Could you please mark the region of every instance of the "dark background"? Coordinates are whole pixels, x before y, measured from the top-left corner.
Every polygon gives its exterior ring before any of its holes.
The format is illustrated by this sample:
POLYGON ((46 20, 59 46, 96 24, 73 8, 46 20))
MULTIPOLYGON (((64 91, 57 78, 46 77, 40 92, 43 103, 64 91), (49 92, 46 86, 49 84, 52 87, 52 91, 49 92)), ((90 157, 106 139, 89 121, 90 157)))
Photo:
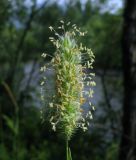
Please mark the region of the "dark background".
POLYGON ((88 1, 68 0, 63 2, 50 0, 43 0, 39 1, 35 0, 0 0, 0 160, 61 160, 65 159, 65 142, 59 134, 52 131, 49 126, 41 123, 40 114, 41 101, 40 100, 40 72, 39 74, 40 65, 44 63, 41 57, 42 52, 47 52, 53 55, 54 49, 51 45, 48 38, 52 36, 49 30, 48 26, 58 27, 60 19, 66 22, 76 23, 81 28, 89 32, 82 41, 87 47, 91 47, 96 57, 95 59, 94 70, 96 74, 95 80, 97 84, 94 95, 93 102, 96 107, 94 118, 91 123, 90 130, 84 133, 80 129, 74 134, 71 140, 70 145, 72 152, 72 156, 74 160, 136 160, 136 0, 130 0, 122 1, 106 0, 88 1), (120 8, 118 4, 122 4, 120 8), (117 5, 111 5, 115 3, 117 5))

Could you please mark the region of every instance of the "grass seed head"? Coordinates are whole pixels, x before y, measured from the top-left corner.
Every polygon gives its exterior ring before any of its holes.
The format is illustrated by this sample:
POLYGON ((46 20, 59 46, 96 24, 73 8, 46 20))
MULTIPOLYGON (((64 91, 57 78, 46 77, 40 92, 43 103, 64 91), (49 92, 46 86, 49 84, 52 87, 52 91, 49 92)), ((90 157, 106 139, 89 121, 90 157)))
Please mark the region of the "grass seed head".
MULTIPOLYGON (((56 32, 52 26, 49 27, 50 30, 55 32, 55 38, 57 35, 57 40, 53 37, 49 38, 52 43, 56 48, 55 54, 51 61, 49 65, 44 64, 44 66, 39 69, 43 72, 47 72, 50 66, 51 66, 54 71, 54 92, 49 98, 47 97, 44 98, 46 102, 42 108, 42 112, 43 116, 41 117, 46 117, 46 120, 51 124, 54 131, 59 130, 64 134, 68 140, 74 132, 76 128, 82 128, 86 132, 89 122, 85 120, 85 117, 92 119, 92 113, 90 110, 87 114, 82 105, 86 103, 92 104, 88 102, 88 98, 84 97, 85 93, 89 97, 93 97, 93 88, 88 91, 84 91, 84 85, 95 86, 95 82, 94 82, 92 77, 93 73, 87 73, 87 69, 91 69, 94 61, 94 55, 90 48, 88 48, 81 43, 78 44, 78 36, 85 36, 86 32, 82 32, 75 24, 71 26, 72 29, 65 31, 65 22, 61 20, 61 26, 58 27, 59 30, 62 29, 63 33, 62 35, 56 32)), ((45 92, 47 92, 46 88, 48 88, 46 81, 49 77, 43 79, 41 83, 41 87, 45 87, 45 92)), ((46 58, 49 54, 42 54, 42 57, 46 58)), ((70 26, 70 22, 67 22, 66 26, 70 26)), ((42 95, 43 100, 44 95, 42 95)), ((93 108, 94 111, 94 105, 93 108)))

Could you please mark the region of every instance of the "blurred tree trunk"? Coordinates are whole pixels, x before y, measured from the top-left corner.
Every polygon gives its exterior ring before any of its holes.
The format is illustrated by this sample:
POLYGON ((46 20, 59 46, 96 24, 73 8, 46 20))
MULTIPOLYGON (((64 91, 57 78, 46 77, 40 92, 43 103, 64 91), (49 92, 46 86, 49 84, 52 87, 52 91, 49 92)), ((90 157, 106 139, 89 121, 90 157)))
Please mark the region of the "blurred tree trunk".
POLYGON ((123 34, 122 39, 123 59, 124 79, 124 95, 123 114, 122 125, 123 127, 121 141, 120 145, 119 160, 136 160, 136 0, 126 0, 125 5, 124 15, 124 19, 123 34))

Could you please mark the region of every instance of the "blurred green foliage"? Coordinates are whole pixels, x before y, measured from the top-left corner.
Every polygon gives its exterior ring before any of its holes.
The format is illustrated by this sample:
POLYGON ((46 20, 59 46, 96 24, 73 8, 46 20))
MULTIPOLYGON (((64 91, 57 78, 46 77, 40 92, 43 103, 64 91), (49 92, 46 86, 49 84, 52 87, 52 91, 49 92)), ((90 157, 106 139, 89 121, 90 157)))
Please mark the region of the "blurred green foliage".
MULTIPOLYGON (((25 75, 24 70, 25 65, 27 62, 34 61, 41 63, 40 54, 47 51, 49 53, 53 55, 54 50, 49 43, 48 37, 52 36, 48 29, 50 25, 57 27, 60 19, 69 22, 75 23, 83 29, 88 31, 86 38, 82 40, 88 47, 91 47, 96 56, 96 60, 95 67, 103 69, 107 68, 110 69, 121 69, 121 49, 120 44, 122 20, 121 10, 113 14, 109 12, 103 13, 100 6, 106 3, 106 1, 101 1, 94 5, 89 1, 85 4, 84 9, 79 1, 71 3, 71 0, 66 6, 59 7, 57 3, 47 4, 44 6, 37 5, 35 0, 31 0, 28 2, 20 0, 1 0, 0 3, 0 79, 0 160, 16 160, 14 159, 23 160, 56 160, 65 159, 65 153, 64 142, 60 135, 51 131, 47 125, 41 123, 39 110, 31 93, 35 93, 39 97, 36 88, 28 83, 28 85, 23 91, 20 89, 22 81, 25 75), (11 89, 19 106, 19 132, 15 143, 15 131, 16 111, 9 95, 2 84, 2 81, 6 82, 11 89)), ((71 142, 71 147, 73 159, 84 160, 92 159, 93 160, 116 160, 117 158, 118 139, 111 138, 111 140, 107 142, 104 137, 106 130, 105 128, 96 128, 94 129, 86 133, 80 131, 76 133, 71 142)), ((105 123, 108 118, 106 116, 106 120, 103 118, 96 120, 105 123)), ((32 76, 30 73, 30 81, 32 80, 32 76)), ((120 137, 118 133, 116 137, 120 137)))

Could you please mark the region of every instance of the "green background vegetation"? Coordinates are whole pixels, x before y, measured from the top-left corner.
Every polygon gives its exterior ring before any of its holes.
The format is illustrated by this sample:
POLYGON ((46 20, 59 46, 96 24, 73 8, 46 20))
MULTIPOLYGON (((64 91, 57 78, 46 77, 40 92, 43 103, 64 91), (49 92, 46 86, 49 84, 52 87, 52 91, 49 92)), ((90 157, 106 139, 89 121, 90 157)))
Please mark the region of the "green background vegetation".
POLYGON ((74 135, 70 143, 73 160, 116 160, 118 155, 118 150, 121 131, 120 118, 122 114, 121 106, 122 102, 122 62, 121 45, 122 23, 122 8, 113 13, 109 11, 102 12, 102 6, 106 8, 107 0, 98 1, 97 3, 89 1, 86 2, 84 6, 78 1, 69 1, 65 6, 60 6, 56 3, 51 3, 51 1, 43 1, 41 5, 37 5, 36 0, 30 0, 28 4, 21 0, 1 0, 0 3, 0 84, 0 160, 61 160, 65 159, 65 143, 60 135, 51 131, 47 125, 41 123, 39 108, 40 104, 37 105, 36 99, 40 99, 40 91, 36 89, 35 85, 31 85, 32 81, 35 81, 33 74, 38 67, 35 66, 43 63, 40 56, 44 51, 53 55, 54 49, 51 45, 48 38, 52 36, 48 28, 50 26, 57 27, 60 20, 69 21, 83 29, 83 31, 87 30, 88 32, 87 36, 82 41, 87 47, 91 47, 96 56, 95 67, 95 72, 99 77, 102 87, 103 96, 101 101, 97 105, 97 110, 101 110, 101 114, 95 115, 89 131, 85 133, 79 130, 74 135), (29 63, 32 65, 31 70, 27 75, 24 70, 29 63), (111 102, 113 97, 118 98, 119 103, 111 102), (25 84, 21 83, 26 75, 27 77, 25 84), (34 97, 32 93, 36 94, 36 98, 34 97), (120 79, 116 79, 119 75, 120 79), (107 83, 109 87, 107 88, 107 83))

